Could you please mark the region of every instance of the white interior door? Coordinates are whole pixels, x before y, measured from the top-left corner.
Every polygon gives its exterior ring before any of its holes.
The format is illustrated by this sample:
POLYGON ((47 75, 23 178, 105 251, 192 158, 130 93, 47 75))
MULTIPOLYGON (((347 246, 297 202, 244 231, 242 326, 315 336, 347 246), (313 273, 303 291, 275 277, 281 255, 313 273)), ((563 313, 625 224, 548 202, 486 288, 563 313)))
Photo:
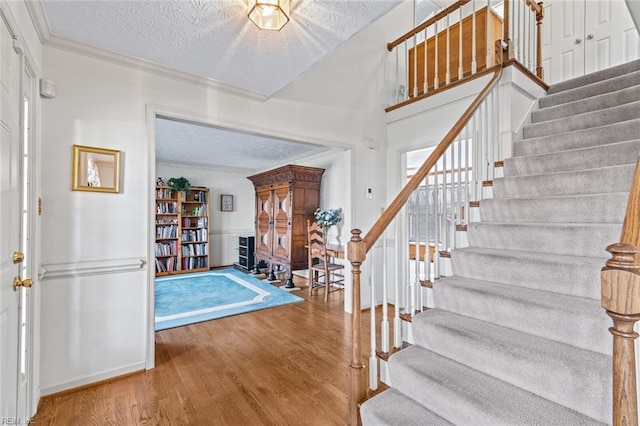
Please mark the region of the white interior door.
POLYGON ((22 248, 21 239, 21 172, 20 107, 21 103, 20 82, 20 56, 14 48, 12 35, 4 20, 0 18, 0 360, 0 417, 10 422, 25 421, 18 409, 19 355, 19 313, 20 291, 14 290, 14 277, 21 278, 22 268, 20 262, 14 262, 14 252, 20 252, 22 248))
POLYGON ((554 0, 545 3, 545 18, 543 22, 543 29, 546 25, 549 31, 544 32, 549 35, 549 39, 544 41, 543 61, 545 68, 546 79, 548 83, 552 83, 567 80, 584 74, 584 14, 585 4, 584 0, 554 0))
POLYGON ((585 28, 584 45, 586 62, 585 63, 585 73, 594 72, 627 62, 638 58, 638 34, 624 0, 587 0, 587 7, 585 11, 585 28))
POLYGON ((624 0, 550 0, 544 2, 545 16, 543 23, 545 38, 543 42, 543 61, 545 65, 546 81, 551 84, 566 80, 633 60, 640 57, 638 34, 624 0))

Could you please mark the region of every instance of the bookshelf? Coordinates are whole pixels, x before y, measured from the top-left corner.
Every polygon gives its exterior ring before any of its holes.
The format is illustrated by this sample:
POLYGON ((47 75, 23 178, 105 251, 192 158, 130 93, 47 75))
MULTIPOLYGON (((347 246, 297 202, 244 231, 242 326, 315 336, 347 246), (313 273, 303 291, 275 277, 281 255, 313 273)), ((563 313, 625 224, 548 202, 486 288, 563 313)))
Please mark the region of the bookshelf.
POLYGON ((208 228, 209 222, 209 188, 197 187, 191 187, 188 192, 182 191, 173 191, 169 186, 156 186, 156 215, 155 266, 156 276, 204 271, 209 270, 210 261, 208 228))

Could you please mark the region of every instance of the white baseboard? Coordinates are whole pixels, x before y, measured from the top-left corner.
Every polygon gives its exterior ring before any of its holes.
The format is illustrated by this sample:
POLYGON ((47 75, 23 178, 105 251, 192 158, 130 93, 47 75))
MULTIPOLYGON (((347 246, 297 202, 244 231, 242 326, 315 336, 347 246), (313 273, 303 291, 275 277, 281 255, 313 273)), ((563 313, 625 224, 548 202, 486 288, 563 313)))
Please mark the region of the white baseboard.
POLYGON ((136 372, 145 370, 145 361, 141 361, 124 366, 94 374, 59 383, 53 385, 45 386, 40 388, 40 395, 44 396, 70 390, 114 378, 136 372))

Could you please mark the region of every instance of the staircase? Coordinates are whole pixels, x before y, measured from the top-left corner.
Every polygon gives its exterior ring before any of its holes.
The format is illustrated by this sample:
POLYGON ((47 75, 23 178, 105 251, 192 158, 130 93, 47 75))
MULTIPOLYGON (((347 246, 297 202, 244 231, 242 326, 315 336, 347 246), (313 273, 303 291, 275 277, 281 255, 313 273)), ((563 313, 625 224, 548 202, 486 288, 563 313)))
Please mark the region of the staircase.
POLYGON ((504 161, 504 177, 493 181, 494 198, 480 202, 481 222, 468 224, 469 247, 452 252, 453 276, 437 280, 433 285, 435 308, 412 317, 415 344, 389 357, 389 371, 392 387, 363 403, 360 413, 364 425, 388 424, 528 425, 535 424, 578 425, 610 423, 612 416, 612 338, 607 330, 612 322, 600 305, 600 270, 610 256, 604 249, 619 240, 632 177, 640 150, 640 60, 552 86, 514 146, 514 157, 504 161))

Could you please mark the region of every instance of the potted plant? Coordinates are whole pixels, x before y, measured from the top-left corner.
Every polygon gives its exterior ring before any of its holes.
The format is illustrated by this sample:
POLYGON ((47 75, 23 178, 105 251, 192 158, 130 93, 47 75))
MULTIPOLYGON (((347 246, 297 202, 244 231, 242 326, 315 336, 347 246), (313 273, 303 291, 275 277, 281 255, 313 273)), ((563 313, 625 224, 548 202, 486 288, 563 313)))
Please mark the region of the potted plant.
POLYGON ((182 177, 176 178, 173 177, 168 180, 167 184, 170 186, 173 191, 183 191, 188 192, 190 187, 190 183, 186 178, 182 177))

